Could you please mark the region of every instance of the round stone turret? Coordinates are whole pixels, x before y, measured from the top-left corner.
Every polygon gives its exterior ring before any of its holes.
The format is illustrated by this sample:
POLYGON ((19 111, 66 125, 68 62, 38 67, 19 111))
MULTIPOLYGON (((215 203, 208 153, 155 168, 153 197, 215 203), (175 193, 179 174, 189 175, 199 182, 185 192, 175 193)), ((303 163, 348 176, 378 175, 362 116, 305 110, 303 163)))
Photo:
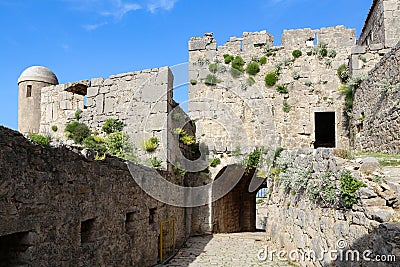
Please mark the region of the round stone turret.
POLYGON ((55 74, 50 70, 42 66, 32 66, 23 71, 18 80, 19 93, 18 94, 18 130, 22 133, 37 133, 39 132, 41 116, 41 89, 44 87, 58 84, 58 80, 55 74))

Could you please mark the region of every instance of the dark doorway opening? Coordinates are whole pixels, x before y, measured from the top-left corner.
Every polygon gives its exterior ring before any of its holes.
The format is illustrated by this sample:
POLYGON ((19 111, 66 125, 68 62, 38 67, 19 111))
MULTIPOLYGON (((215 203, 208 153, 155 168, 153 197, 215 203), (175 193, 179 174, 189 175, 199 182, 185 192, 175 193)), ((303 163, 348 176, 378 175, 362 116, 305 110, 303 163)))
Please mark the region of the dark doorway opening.
POLYGON ((0 266, 30 266, 31 257, 29 247, 33 246, 33 245, 30 239, 30 232, 18 232, 20 233, 15 233, 3 236, 0 237, 0 266))
POLYGON ((316 112, 315 115, 315 139, 314 148, 324 147, 327 148, 332 148, 336 147, 336 137, 335 116, 335 112, 316 112))

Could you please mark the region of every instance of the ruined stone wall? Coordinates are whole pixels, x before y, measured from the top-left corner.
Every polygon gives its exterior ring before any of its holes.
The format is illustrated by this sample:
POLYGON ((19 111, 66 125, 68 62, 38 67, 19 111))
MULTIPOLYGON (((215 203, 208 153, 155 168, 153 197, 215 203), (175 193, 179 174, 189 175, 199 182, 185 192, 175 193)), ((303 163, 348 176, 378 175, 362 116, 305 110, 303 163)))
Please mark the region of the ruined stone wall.
POLYGON ((399 1, 395 0, 374 0, 370 11, 359 39, 358 42, 359 45, 382 44, 386 47, 393 47, 397 44, 400 31, 399 27, 400 25, 400 5, 399 1))
MULTIPOLYGON (((368 186, 359 190, 357 194, 357 202, 350 209, 336 208, 329 208, 322 200, 319 204, 314 201, 319 198, 310 198, 308 190, 293 190, 286 192, 279 177, 269 185, 273 190, 265 204, 264 208, 267 212, 266 229, 267 246, 270 254, 273 250, 277 251, 275 256, 281 251, 285 252, 284 257, 289 258, 289 253, 292 253, 290 261, 305 266, 398 266, 400 259, 400 225, 398 221, 400 196, 399 192, 400 184, 386 183, 386 179, 380 171, 364 164, 362 160, 350 161, 335 157, 330 149, 318 149, 312 155, 304 151, 285 151, 280 155, 286 157, 291 156, 292 167, 300 169, 304 166, 312 166, 311 176, 306 185, 322 183, 323 176, 327 174, 338 183, 341 173, 346 170, 350 170, 353 176, 364 182, 368 186), (362 261, 364 251, 371 250, 370 258, 379 255, 397 255, 397 262, 389 264, 350 260, 340 260, 340 254, 345 259, 348 250, 358 250, 362 261)), ((330 186, 324 183, 324 187, 330 186)), ((300 173, 294 176, 304 174, 300 173)))
POLYGON ((173 74, 168 67, 155 69, 151 69, 111 76, 107 79, 101 78, 94 78, 84 83, 85 91, 78 93, 69 92, 70 84, 54 86, 43 88, 42 107, 41 132, 62 140, 66 141, 64 130, 67 123, 75 120, 74 115, 77 108, 82 110, 80 122, 87 124, 91 130, 102 133, 101 129, 108 118, 118 119, 125 124, 124 131, 129 135, 131 143, 136 149, 137 158, 143 163, 155 157, 163 162, 163 167, 166 167, 167 155, 167 145, 168 114, 176 104, 173 100, 173 74), (154 136, 159 140, 159 148, 153 153, 147 153, 144 149, 143 142, 154 136), (50 130, 53 125, 59 126, 57 132, 50 130), (86 103, 84 107, 84 95, 86 95, 86 103))
MULTIPOLYGON (((103 161, 95 161, 64 148, 45 148, 31 143, 20 134, 0 126, 0 262, 6 266, 22 265, 27 266, 151 266, 157 263, 160 238, 160 222, 169 219, 175 219, 177 248, 183 244, 187 233, 185 227, 185 211, 181 208, 172 207, 157 201, 148 195, 137 185, 124 161, 116 158, 108 158, 103 161)), ((138 165, 131 165, 132 174, 144 181, 153 182, 158 176, 157 171, 138 165)), ((163 176, 173 183, 183 185, 182 176, 163 176)))
POLYGON ((238 146, 243 149, 258 146, 279 146, 291 148, 310 147, 314 141, 314 112, 336 112, 336 143, 338 147, 345 147, 349 145, 343 119, 343 95, 338 90, 340 83, 335 71, 342 64, 347 64, 351 48, 355 43, 355 31, 339 26, 317 30, 308 29, 285 31, 282 37, 282 47, 273 47, 273 37, 266 32, 244 33, 243 38, 233 38, 225 44, 217 47, 215 40, 210 33, 202 37, 192 38, 189 43, 189 78, 191 82, 189 86, 189 113, 191 118, 196 121, 198 139, 209 146, 210 151, 231 151, 238 146), (231 64, 225 64, 223 55, 241 56, 246 63, 257 61, 269 52, 266 65, 260 65, 261 71, 254 76, 255 83, 251 86, 248 81, 250 75, 244 74, 236 78, 231 75, 231 64), (290 92, 286 94, 277 92, 276 86, 266 87, 264 80, 265 74, 280 66, 279 84, 285 84, 290 92), (306 54, 316 49, 310 39, 316 37, 321 42, 327 43, 327 50, 337 52, 335 57, 322 57, 306 54), (217 85, 205 85, 206 77, 211 74, 208 67, 214 63, 218 64, 215 75, 219 80, 217 85), (302 50, 302 56, 292 62, 292 52, 296 49, 302 50), (287 114, 283 109, 284 102, 291 106, 287 114))
POLYGON ((357 150, 370 151, 378 151, 388 153, 400 153, 400 140, 399 129, 400 121, 399 82, 400 72, 399 68, 400 54, 400 45, 397 45, 390 53, 386 54, 373 70, 371 70, 367 78, 355 92, 355 96, 353 110, 352 133, 354 140, 354 148, 357 150))

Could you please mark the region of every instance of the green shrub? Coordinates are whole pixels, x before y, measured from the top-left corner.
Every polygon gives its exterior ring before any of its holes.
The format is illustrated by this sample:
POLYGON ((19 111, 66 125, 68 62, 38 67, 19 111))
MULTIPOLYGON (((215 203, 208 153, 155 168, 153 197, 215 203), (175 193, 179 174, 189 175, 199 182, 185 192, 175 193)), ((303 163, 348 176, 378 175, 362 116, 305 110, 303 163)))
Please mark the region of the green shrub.
POLYGON ((56 125, 54 125, 51 127, 52 131, 57 132, 58 128, 56 125))
POLYGON ((78 122, 81 117, 82 111, 83 110, 78 109, 78 111, 77 109, 74 115, 75 118, 78 122))
POLYGON ((319 52, 319 55, 322 57, 326 57, 328 54, 328 50, 325 48, 321 48, 319 52))
POLYGON ((260 70, 259 64, 256 62, 251 62, 247 65, 246 69, 246 73, 250 74, 251 75, 256 75, 260 70))
POLYGON ((252 152, 244 159, 243 164, 247 173, 254 169, 258 168, 260 166, 262 159, 262 149, 256 149, 252 152))
POLYGON ((292 75, 292 76, 294 80, 298 80, 301 76, 300 75, 297 71, 294 71, 292 75))
POLYGON ((197 84, 197 80, 191 79, 190 82, 191 85, 196 85, 197 84))
POLYGON ((341 81, 342 83, 346 83, 348 80, 350 76, 349 67, 348 69, 347 65, 343 64, 342 65, 338 67, 337 71, 337 75, 341 81))
POLYGON ((107 150, 108 153, 114 155, 118 157, 125 158, 127 154, 130 150, 128 140, 129 140, 128 135, 122 132, 115 132, 108 135, 105 140, 105 143, 107 150))
POLYGON ((356 192, 362 187, 366 187, 366 185, 357 179, 353 177, 350 171, 345 171, 347 172, 343 173, 340 179, 340 194, 341 198, 344 202, 347 208, 351 208, 353 204, 357 201, 356 196, 356 192))
POLYGON ((265 65, 267 62, 267 58, 264 56, 259 59, 259 63, 262 65, 265 65))
POLYGON ((295 50, 292 52, 292 56, 296 59, 300 57, 301 55, 302 57, 302 52, 299 50, 295 50))
POLYGON ((144 145, 143 143, 144 149, 148 152, 153 152, 158 148, 159 144, 158 139, 156 137, 152 137, 148 140, 144 141, 144 145))
POLYGON ((246 80, 247 85, 251 86, 255 84, 256 81, 255 80, 253 77, 248 77, 247 82, 246 80))
POLYGON ((337 54, 335 50, 331 49, 333 50, 329 50, 328 55, 328 57, 333 58, 335 58, 337 54))
POLYGON ((49 146, 50 144, 50 139, 49 137, 38 134, 33 133, 29 135, 29 139, 34 143, 43 146, 49 146))
POLYGON ((232 56, 228 54, 224 54, 223 56, 224 58, 224 62, 227 64, 232 63, 230 62, 234 59, 233 58, 232 56))
POLYGON ((244 67, 245 63, 243 59, 239 56, 236 56, 232 61, 232 68, 233 68, 241 72, 244 72, 243 65, 244 67))
POLYGON ((275 85, 278 80, 278 72, 276 71, 272 71, 268 73, 267 73, 265 77, 265 82, 266 86, 269 86, 270 87, 275 85))
POLYGON ((212 158, 214 159, 210 159, 210 167, 215 167, 221 163, 221 162, 220 158, 212 158))
POLYGON ((218 65, 216 63, 212 63, 214 64, 209 65, 209 71, 213 73, 216 73, 218 69, 218 65))
POLYGON ((181 136, 179 140, 184 144, 187 145, 193 145, 196 141, 194 136, 190 135, 185 133, 185 134, 181 136))
POLYGON ((208 85, 217 85, 215 84, 219 83, 223 81, 219 79, 214 75, 211 74, 207 75, 207 76, 205 80, 205 84, 208 85))
POLYGON ((289 92, 287 88, 287 85, 283 85, 285 84, 281 85, 277 85, 277 86, 276 88, 279 93, 283 93, 285 94, 289 92))
POLYGON ((82 142, 84 146, 90 149, 92 149, 100 153, 105 153, 107 150, 105 143, 105 141, 102 137, 96 136, 88 136, 82 142))
POLYGON ((160 160, 156 157, 152 157, 149 161, 149 165, 157 169, 160 169, 162 165, 162 161, 160 160))
POLYGON ((68 137, 73 139, 76 144, 81 144, 85 138, 87 138, 90 134, 91 132, 89 128, 86 124, 77 122, 78 121, 75 121, 66 125, 65 131, 68 137))
POLYGON ((352 87, 346 86, 344 93, 345 93, 345 111, 349 113, 351 113, 353 109, 354 95, 354 93, 352 87))
POLYGON ((321 179, 314 181, 310 182, 307 189, 308 191, 308 195, 309 199, 317 203, 321 204, 325 207, 334 207, 338 205, 337 195, 338 189, 336 185, 336 181, 331 172, 328 172, 323 175, 321 179))
POLYGON ((273 56, 277 55, 276 54, 270 51, 266 52, 266 54, 267 57, 273 56))
POLYGON ((283 110, 285 113, 289 113, 291 109, 291 107, 289 103, 288 104, 287 100, 284 100, 283 103, 283 110))
POLYGON ((108 134, 116 132, 118 132, 122 131, 123 127, 124 127, 124 123, 123 122, 118 120, 119 119, 115 119, 109 118, 111 119, 107 119, 102 128, 103 131, 108 134))

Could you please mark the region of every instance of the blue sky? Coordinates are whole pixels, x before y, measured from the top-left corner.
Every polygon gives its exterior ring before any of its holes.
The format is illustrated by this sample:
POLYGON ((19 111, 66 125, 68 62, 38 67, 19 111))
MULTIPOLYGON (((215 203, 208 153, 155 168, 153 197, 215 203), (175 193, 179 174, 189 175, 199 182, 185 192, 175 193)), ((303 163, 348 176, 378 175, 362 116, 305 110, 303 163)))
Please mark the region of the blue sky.
MULTIPOLYGON (((0 0, 0 21, 1 25, 0 44, 0 124, 15 129, 17 128, 17 80, 21 72, 26 68, 33 65, 43 65, 53 70, 61 83, 97 77, 108 77, 109 75, 155 67, 170 66, 186 62, 188 57, 187 44, 190 37, 201 36, 206 32, 213 32, 220 46, 232 36, 241 36, 243 31, 253 31, 266 30, 274 35, 276 44, 280 44, 280 37, 283 30, 309 27, 314 29, 329 26, 343 25, 356 29, 359 35, 373 0, 263 0, 241 1, 193 0, 0 0)), ((177 89, 175 95, 179 103, 187 97, 184 89, 177 89)))

